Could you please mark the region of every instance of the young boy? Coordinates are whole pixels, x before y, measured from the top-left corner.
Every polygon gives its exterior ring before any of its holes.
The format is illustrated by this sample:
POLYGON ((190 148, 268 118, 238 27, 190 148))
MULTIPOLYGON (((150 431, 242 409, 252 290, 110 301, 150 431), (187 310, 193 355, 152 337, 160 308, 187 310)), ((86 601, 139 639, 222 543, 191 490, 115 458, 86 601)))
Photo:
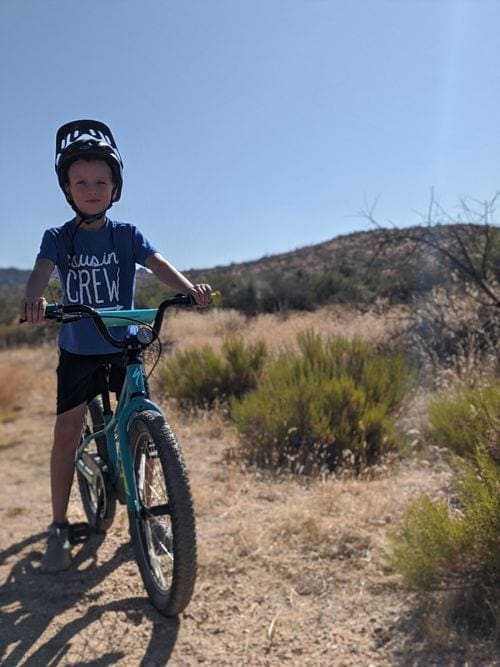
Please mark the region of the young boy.
MULTIPOLYGON (((194 285, 165 259, 133 225, 111 221, 106 215, 107 210, 120 199, 122 186, 122 161, 112 134, 107 126, 97 121, 82 120, 68 123, 59 129, 56 138, 56 168, 59 184, 76 215, 70 222, 45 231, 33 271, 29 277, 21 307, 21 317, 34 325, 43 321, 46 303, 43 295, 53 270, 57 267, 63 290, 64 304, 81 303, 100 309, 129 309, 133 307, 136 263, 147 267, 161 281, 174 291, 191 294, 201 307, 209 304, 212 289, 206 284, 194 285)), ((68 533, 67 511, 74 470, 74 456, 80 437, 87 402, 96 394, 93 386, 97 369, 106 361, 120 366, 121 353, 103 340, 91 320, 83 320, 62 325, 59 336, 60 357, 57 372, 57 413, 50 467, 53 522, 49 528, 47 546, 41 568, 43 572, 55 572, 69 568, 71 561, 68 533)))

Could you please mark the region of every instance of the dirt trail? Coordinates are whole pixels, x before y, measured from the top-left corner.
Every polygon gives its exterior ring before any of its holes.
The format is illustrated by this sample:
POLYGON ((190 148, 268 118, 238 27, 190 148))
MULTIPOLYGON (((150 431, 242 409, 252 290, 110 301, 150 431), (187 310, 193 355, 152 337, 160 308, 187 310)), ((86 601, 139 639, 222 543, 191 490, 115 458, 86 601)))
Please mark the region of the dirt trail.
MULTIPOLYGON (((129 545, 125 511, 121 508, 105 540, 95 538, 75 552, 73 569, 57 576, 40 575, 39 565, 44 546, 44 531, 50 520, 48 465, 53 417, 53 357, 20 351, 0 356, 0 365, 8 361, 33 370, 37 379, 29 394, 28 408, 18 411, 15 420, 0 424, 0 512, 2 527, 0 538, 0 664, 5 666, 86 665, 326 665, 349 667, 375 665, 500 665, 487 647, 472 647, 435 627, 433 646, 421 631, 425 620, 412 597, 387 570, 384 557, 388 530, 397 520, 410 498, 424 490, 437 495, 449 481, 449 470, 443 465, 405 465, 374 481, 317 482, 308 486, 289 479, 278 483, 255 474, 246 474, 224 464, 224 452, 232 438, 218 418, 209 416, 193 422, 174 414, 172 420, 188 462, 196 504, 199 551, 199 574, 193 601, 179 620, 161 618, 147 601, 129 545)), ((84 519, 75 493, 71 503, 71 520, 84 519)))

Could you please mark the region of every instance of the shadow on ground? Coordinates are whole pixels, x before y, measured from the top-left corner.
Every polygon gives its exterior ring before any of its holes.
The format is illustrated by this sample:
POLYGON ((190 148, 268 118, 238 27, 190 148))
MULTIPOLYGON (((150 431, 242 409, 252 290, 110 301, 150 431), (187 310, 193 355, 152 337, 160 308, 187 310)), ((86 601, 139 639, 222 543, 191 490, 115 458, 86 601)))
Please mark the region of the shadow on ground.
POLYGON ((0 565, 5 565, 10 558, 14 560, 12 567, 0 590, 0 665, 12 667, 22 664, 28 666, 71 664, 104 666, 119 664, 133 649, 134 655, 142 654, 140 664, 166 664, 174 648, 179 630, 179 620, 164 618, 154 610, 147 597, 120 597, 119 593, 110 595, 99 590, 99 585, 121 565, 134 558, 130 544, 120 545, 111 558, 103 563, 97 563, 96 555, 103 537, 95 537, 83 545, 76 554, 73 569, 56 575, 42 575, 39 570, 40 552, 39 547, 46 534, 40 533, 11 546, 0 553, 0 565), (84 564, 86 569, 76 569, 84 564))
POLYGON ((378 638, 380 643, 387 643, 390 648, 392 636, 398 637, 397 646, 392 651, 392 664, 398 667, 478 667, 500 667, 500 634, 494 623, 494 619, 480 619, 471 617, 472 611, 465 609, 461 619, 449 617, 449 609, 443 602, 443 596, 435 596, 430 593, 425 596, 414 596, 410 611, 399 619, 392 627, 388 627, 378 638))

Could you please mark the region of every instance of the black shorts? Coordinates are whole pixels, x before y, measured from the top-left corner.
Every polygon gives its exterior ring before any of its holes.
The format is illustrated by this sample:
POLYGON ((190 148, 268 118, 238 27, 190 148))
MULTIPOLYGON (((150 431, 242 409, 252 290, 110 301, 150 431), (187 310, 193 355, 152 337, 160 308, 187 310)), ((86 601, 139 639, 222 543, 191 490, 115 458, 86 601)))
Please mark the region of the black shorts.
POLYGON ((89 401, 106 389, 108 375, 105 371, 105 367, 109 364, 109 389, 118 394, 121 390, 125 375, 125 371, 122 353, 106 355, 79 355, 60 349, 59 363, 57 369, 57 414, 61 414, 81 404, 89 401))

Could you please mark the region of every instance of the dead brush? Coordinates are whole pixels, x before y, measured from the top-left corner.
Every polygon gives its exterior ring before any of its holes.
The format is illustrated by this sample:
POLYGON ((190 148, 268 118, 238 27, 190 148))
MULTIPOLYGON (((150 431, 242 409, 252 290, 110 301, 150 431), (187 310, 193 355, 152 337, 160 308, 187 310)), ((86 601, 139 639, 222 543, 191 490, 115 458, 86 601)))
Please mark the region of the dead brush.
POLYGON ((459 637, 464 635, 469 638, 480 637, 483 641, 498 642, 500 638, 500 605, 497 586, 470 586, 452 587, 447 590, 438 591, 428 595, 426 602, 422 607, 422 622, 424 630, 434 646, 449 649, 453 647, 459 637))
POLYGON ((433 290, 428 298, 415 306, 409 320, 409 324, 406 335, 406 344, 409 355, 421 370, 421 380, 427 385, 441 388, 451 386, 457 379, 472 386, 482 381, 485 375, 490 375, 498 371, 498 344, 500 340, 500 316, 497 307, 481 303, 477 294, 458 286, 453 289, 438 288, 433 290))
POLYGON ((5 422, 13 420, 20 411, 33 384, 32 374, 25 368, 17 366, 11 363, 0 363, 0 422, 5 422))
POLYGON ((378 345, 401 327, 404 310, 398 307, 393 308, 388 312, 376 307, 370 310, 358 311, 339 305, 322 307, 314 312, 290 312, 285 316, 281 314, 260 314, 249 319, 236 310, 211 310, 200 317, 200 313, 182 312, 169 314, 164 333, 174 350, 197 349, 209 344, 217 353, 226 338, 242 334, 247 344, 263 341, 273 355, 285 349, 297 348, 297 334, 307 329, 313 329, 323 338, 334 336, 342 336, 350 339, 357 337, 378 345))

